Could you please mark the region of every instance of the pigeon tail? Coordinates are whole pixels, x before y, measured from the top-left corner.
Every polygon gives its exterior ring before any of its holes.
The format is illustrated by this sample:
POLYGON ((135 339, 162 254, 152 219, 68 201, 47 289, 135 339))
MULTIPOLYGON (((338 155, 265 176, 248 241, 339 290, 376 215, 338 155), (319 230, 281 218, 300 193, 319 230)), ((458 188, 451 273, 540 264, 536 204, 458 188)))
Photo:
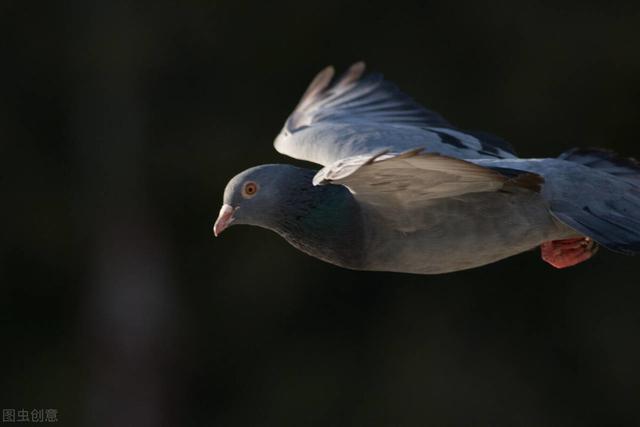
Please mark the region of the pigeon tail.
POLYGON ((604 182, 598 185, 593 182, 589 191, 581 204, 567 200, 552 202, 552 212, 560 220, 609 249, 618 252, 632 255, 640 253, 640 163, 632 158, 624 158, 612 151, 593 148, 575 148, 560 155, 559 159, 581 165, 613 177, 619 184, 606 186, 604 182))
POLYGON ((595 148, 574 148, 561 154, 558 158, 561 159, 581 164, 585 166, 603 171, 613 175, 633 185, 640 186, 640 162, 633 158, 625 158, 610 150, 595 148))

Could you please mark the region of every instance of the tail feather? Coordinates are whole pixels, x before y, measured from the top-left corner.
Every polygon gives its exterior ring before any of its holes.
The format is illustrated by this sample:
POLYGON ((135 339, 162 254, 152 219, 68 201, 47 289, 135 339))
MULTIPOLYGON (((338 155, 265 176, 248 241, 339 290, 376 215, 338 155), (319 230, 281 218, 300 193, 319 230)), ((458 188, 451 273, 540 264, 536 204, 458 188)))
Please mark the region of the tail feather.
POLYGON ((586 207, 581 210, 572 205, 565 205, 557 203, 551 207, 554 216, 577 231, 593 239, 610 250, 628 255, 635 255, 640 253, 640 223, 632 217, 623 215, 616 211, 605 209, 586 207))
POLYGON ((574 148, 563 153, 557 158, 577 163, 609 173, 633 185, 640 186, 640 162, 632 158, 625 158, 620 156, 614 152, 609 150, 593 148, 574 148))
POLYGON ((566 194, 560 199, 552 200, 551 209, 556 218, 611 250, 627 254, 640 254, 640 163, 633 159, 620 157, 612 151, 597 149, 572 149, 560 155, 559 159, 576 163, 609 174, 609 179, 604 175, 590 177, 586 175, 582 178, 578 176, 573 177, 574 192, 566 194), (583 190, 581 178, 588 184, 583 190))

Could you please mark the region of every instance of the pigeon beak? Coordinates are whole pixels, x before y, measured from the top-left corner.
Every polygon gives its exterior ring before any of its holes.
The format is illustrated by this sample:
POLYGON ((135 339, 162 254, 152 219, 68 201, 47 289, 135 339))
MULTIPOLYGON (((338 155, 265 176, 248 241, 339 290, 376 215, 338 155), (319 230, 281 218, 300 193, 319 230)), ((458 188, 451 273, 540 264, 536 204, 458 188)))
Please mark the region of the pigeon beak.
POLYGON ((217 220, 215 222, 213 229, 214 234, 216 237, 222 233, 234 220, 233 214, 237 208, 235 208, 228 204, 224 204, 220 210, 217 220))

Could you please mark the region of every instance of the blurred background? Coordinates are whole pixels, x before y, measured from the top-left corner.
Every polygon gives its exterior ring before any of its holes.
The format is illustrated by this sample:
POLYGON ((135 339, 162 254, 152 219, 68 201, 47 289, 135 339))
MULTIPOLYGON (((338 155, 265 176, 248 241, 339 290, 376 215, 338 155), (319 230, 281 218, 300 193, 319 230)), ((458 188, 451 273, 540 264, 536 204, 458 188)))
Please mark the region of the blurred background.
POLYGON ((347 271, 305 256, 268 230, 236 226, 216 240, 211 233, 226 181, 241 170, 261 163, 296 162, 275 152, 271 143, 312 77, 328 63, 342 69, 361 58, 418 100, 461 127, 492 132, 512 142, 522 156, 554 156, 573 146, 601 146, 640 158, 640 2, 418 2, 311 2, 169 1, 103 1, 31 2, 4 0, 0 3, 1 53, 0 144, 2 228, 0 250, 0 402, 3 408, 56 408, 60 425, 103 426, 263 426, 563 426, 640 425, 640 294, 637 259, 602 251, 588 263, 557 272, 534 251, 476 270, 433 276, 347 271))

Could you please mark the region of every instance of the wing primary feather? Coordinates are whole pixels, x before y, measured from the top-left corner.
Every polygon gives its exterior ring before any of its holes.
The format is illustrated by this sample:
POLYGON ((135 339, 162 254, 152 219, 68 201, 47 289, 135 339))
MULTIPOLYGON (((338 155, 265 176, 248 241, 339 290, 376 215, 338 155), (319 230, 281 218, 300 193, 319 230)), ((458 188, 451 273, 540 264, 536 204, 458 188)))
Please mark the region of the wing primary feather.
POLYGON ((347 86, 359 80, 366 68, 366 64, 362 61, 360 61, 350 66, 350 67, 344 74, 336 85, 336 89, 342 89, 347 86))
POLYGON ((326 89, 330 84, 336 71, 333 66, 328 66, 318 73, 315 78, 314 78, 305 92, 295 110, 303 110, 314 101, 316 97, 326 89))

